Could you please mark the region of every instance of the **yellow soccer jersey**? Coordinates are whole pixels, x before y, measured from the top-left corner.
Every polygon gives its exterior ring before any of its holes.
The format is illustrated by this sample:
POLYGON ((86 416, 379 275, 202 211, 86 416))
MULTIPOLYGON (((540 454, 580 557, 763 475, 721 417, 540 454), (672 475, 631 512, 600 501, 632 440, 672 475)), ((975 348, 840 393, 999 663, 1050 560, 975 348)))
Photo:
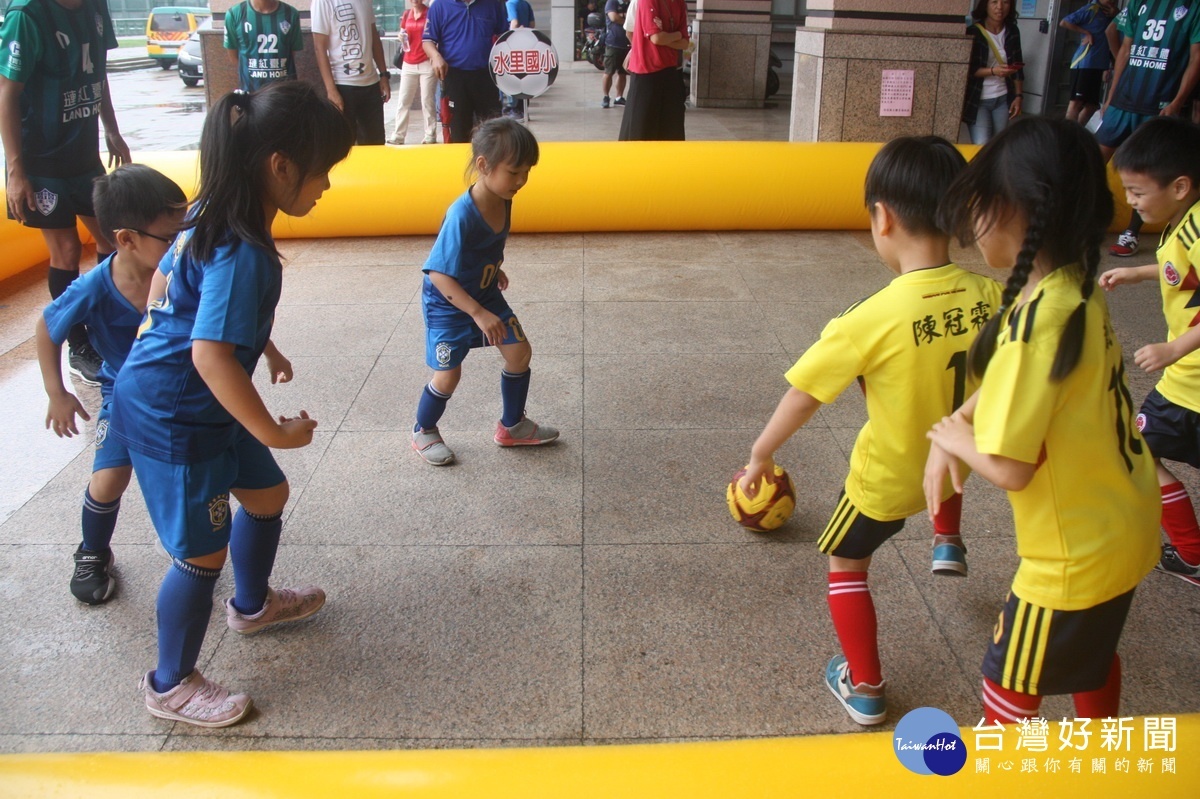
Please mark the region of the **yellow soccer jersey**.
POLYGON ((1111 327, 1103 291, 1094 291, 1087 306, 1085 342, 1079 364, 1062 382, 1051 382, 1050 372, 1066 320, 1079 303, 1081 274, 1076 268, 1060 268, 1039 281, 1029 302, 1010 313, 1000 332, 995 353, 982 380, 974 422, 978 451, 1040 465, 1026 489, 1009 493, 1015 524, 1019 564, 1012 591, 1026 602, 1056 611, 1089 608, 1133 589, 1159 558, 1160 495, 1151 453, 1132 423, 1136 412, 1126 383, 1120 347, 1111 327))
POLYGON ((922 481, 929 446, 925 435, 935 422, 952 412, 976 387, 967 370, 967 352, 983 324, 997 308, 1002 288, 994 281, 951 264, 899 275, 885 289, 854 305, 828 323, 820 338, 785 375, 790 384, 824 403, 831 403, 857 378, 861 378, 869 419, 858 435, 850 460, 850 472, 844 485, 848 497, 859 510, 877 521, 892 521, 905 518, 925 509, 922 481))
MULTIPOLYGON (((1163 232, 1156 255, 1160 267, 1159 271, 1164 313, 1168 328, 1168 341, 1174 340, 1200 322, 1200 210, 1200 203, 1196 203, 1175 228, 1163 232)), ((1200 412, 1200 350, 1196 350, 1166 368, 1157 386, 1158 391, 1172 403, 1196 412, 1200 412)))

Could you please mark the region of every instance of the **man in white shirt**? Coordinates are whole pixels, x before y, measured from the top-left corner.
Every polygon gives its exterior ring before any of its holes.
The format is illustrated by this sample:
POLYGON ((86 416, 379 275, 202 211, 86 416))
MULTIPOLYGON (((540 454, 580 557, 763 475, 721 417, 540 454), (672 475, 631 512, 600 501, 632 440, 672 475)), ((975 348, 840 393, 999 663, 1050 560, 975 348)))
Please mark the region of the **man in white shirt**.
POLYGON ((356 130, 356 144, 385 144, 383 107, 390 97, 390 78, 371 0, 313 0, 311 8, 311 23, 316 61, 330 100, 341 109, 356 130))

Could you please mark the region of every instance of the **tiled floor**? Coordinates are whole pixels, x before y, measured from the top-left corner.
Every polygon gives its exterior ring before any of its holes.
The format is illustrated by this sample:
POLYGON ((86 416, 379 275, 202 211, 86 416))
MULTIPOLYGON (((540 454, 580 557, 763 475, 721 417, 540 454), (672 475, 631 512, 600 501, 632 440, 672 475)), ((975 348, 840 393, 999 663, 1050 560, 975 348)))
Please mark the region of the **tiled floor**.
MULTIPOLYGON (((66 591, 80 502, 92 459, 85 439, 61 442, 40 428, 45 409, 30 331, 46 293, 41 269, 0 285, 0 386, 5 400, 0 459, 0 751, 255 749, 502 746, 857 732, 820 681, 823 664, 837 648, 825 603, 825 562, 813 544, 835 502, 864 406, 855 391, 820 412, 778 455, 798 484, 799 508, 787 526, 768 536, 737 528, 724 508, 724 487, 785 389, 782 373, 836 313, 889 280, 863 232, 710 233, 514 235, 506 255, 512 301, 535 347, 530 415, 562 428, 562 441, 544 449, 501 451, 490 440, 499 407, 499 359, 490 351, 475 352, 441 426, 460 463, 444 470, 425 466, 410 450, 407 430, 424 380, 418 270, 432 238, 290 242, 274 339, 296 367, 293 384, 258 386, 273 411, 307 410, 321 423, 309 448, 278 453, 292 486, 276 582, 316 581, 330 594, 327 608, 303 625, 244 639, 228 632, 217 607, 200 662, 205 674, 253 695, 257 709, 245 723, 217 732, 162 722, 147 715, 133 686, 155 660, 154 599, 165 565, 135 485, 126 496, 115 542, 121 589, 105 607, 80 607, 66 591)), ((893 725, 911 707, 935 705, 966 725, 979 719, 978 664, 1016 563, 1010 517, 1003 495, 973 479, 965 504, 972 576, 961 581, 929 575, 929 523, 919 518, 879 552, 872 573, 893 725)), ((1154 573, 1139 591, 1123 642, 1125 712, 1165 714, 1200 711, 1200 588, 1154 573)), ((1156 288, 1142 285, 1111 297, 1116 326, 1128 353, 1163 334, 1156 288)), ((1132 371, 1133 392, 1140 399, 1154 380, 1132 371)), ((1044 705, 1051 719, 1070 712, 1064 698, 1044 705)), ((84 388, 79 395, 94 410, 99 394, 84 388)), ((727 125, 756 125, 742 112, 727 125)), ((227 569, 217 597, 232 590, 227 569)))

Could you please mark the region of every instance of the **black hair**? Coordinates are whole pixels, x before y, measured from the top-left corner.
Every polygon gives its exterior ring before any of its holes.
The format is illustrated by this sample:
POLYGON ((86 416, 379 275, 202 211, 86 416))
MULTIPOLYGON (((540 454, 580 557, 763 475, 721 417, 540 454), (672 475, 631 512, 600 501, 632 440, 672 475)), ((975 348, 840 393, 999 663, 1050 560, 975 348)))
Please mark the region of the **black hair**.
POLYGON ((520 167, 537 165, 539 158, 539 146, 535 137, 525 126, 510 118, 496 117, 485 121, 479 125, 471 139, 471 158, 467 170, 468 180, 476 171, 475 163, 478 157, 482 156, 491 169, 508 162, 520 167))
POLYGON ((200 147, 200 182, 195 200, 196 212, 187 225, 195 229, 188 246, 197 260, 208 260, 217 246, 239 238, 278 255, 263 211, 267 162, 275 152, 286 156, 298 169, 296 193, 307 179, 327 172, 348 155, 355 136, 343 114, 305 81, 280 81, 250 94, 235 92, 225 95, 212 106, 204 123, 200 147))
POLYGON ((1113 157, 1113 165, 1119 171, 1147 175, 1160 186, 1167 186, 1179 177, 1186 177, 1191 180, 1193 188, 1200 188, 1200 126, 1181 118, 1157 116, 1143 122, 1116 151, 1113 157))
POLYGON ((884 204, 893 212, 904 229, 912 234, 941 235, 936 216, 939 202, 950 185, 966 165, 964 157, 949 141, 937 136, 898 137, 884 146, 870 163, 865 182, 865 204, 872 213, 876 202, 884 204))
POLYGON ((994 351, 1002 319, 1026 284, 1036 256, 1041 253, 1055 269, 1072 264, 1082 264, 1081 301, 1065 325, 1050 375, 1052 380, 1061 381, 1076 367, 1082 351, 1087 302, 1094 290, 1102 240, 1115 211, 1103 159, 1093 136, 1085 128, 1070 120, 1029 117, 1012 124, 984 146, 946 193, 939 210, 939 221, 943 229, 965 246, 977 238, 976 222, 992 225, 1014 213, 1027 220, 1025 237, 1002 295, 1001 307, 992 315, 973 344, 969 358, 973 372, 981 377, 994 351))
MULTIPOLYGON (((981 22, 987 18, 988 14, 988 10, 989 0, 977 0, 971 12, 971 16, 976 23, 981 22)), ((1004 18, 1003 22, 1008 23, 1015 23, 1018 16, 1015 0, 1010 0, 1010 7, 1008 15, 1004 18)))
POLYGON ((143 229, 151 225, 163 215, 186 208, 187 200, 185 193, 174 181, 151 167, 140 164, 126 164, 109 173, 97 177, 93 182, 92 198, 95 215, 102 230, 109 235, 119 229, 143 229))

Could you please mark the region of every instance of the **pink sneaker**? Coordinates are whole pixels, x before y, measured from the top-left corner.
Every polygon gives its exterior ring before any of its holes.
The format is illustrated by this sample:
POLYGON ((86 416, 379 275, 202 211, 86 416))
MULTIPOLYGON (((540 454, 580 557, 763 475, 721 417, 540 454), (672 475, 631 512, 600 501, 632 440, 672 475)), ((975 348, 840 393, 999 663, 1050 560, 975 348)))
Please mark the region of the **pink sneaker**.
POLYGON ((494 439, 499 446, 505 447, 542 445, 556 440, 560 434, 557 430, 548 426, 541 426, 524 416, 519 423, 511 427, 505 427, 502 422, 498 422, 494 439))
POLYGON ((154 671, 148 672, 139 683, 139 688, 144 692, 146 708, 155 717, 211 728, 230 726, 242 720, 251 709, 252 701, 246 694, 231 694, 228 690, 216 683, 205 679, 198 670, 194 670, 187 678, 165 693, 159 693, 154 690, 151 677, 154 671))
POLYGON ((326 598, 325 592, 319 588, 310 586, 298 589, 281 588, 277 591, 270 588, 263 609, 253 615, 243 615, 232 605, 232 599, 226 601, 227 623, 231 630, 244 635, 253 634, 273 624, 298 621, 313 615, 324 605, 326 598))

